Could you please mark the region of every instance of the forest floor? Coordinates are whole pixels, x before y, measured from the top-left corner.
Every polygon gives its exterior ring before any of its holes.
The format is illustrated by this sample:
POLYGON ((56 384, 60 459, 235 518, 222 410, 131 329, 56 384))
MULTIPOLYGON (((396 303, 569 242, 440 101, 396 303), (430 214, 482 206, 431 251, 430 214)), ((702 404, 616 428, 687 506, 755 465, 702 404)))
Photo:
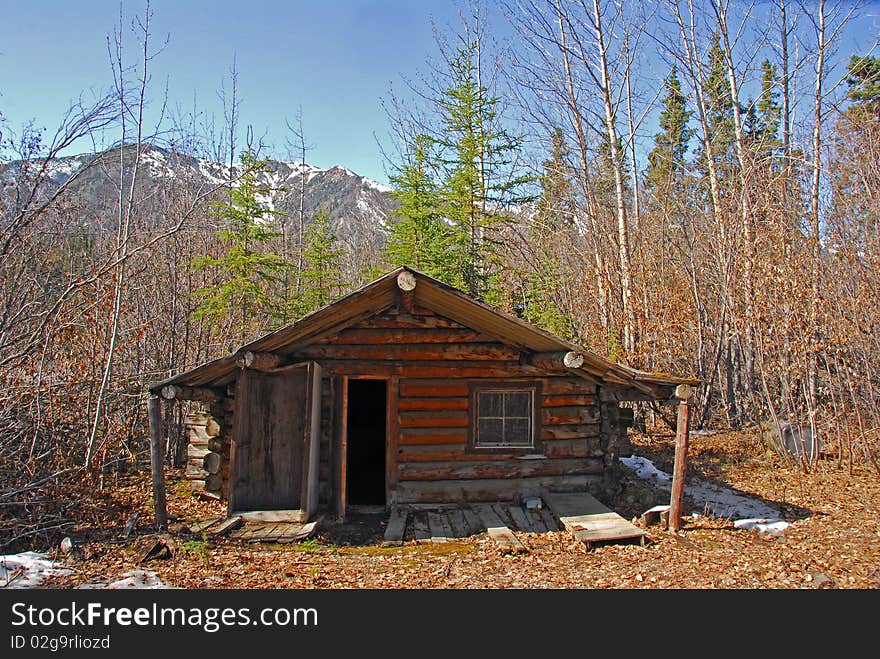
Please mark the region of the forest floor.
MULTIPOLYGON (((727 589, 880 588, 880 477, 869 464, 857 464, 852 472, 832 455, 824 457, 809 473, 785 464, 765 448, 756 434, 741 432, 693 436, 690 447, 687 476, 713 480, 758 499, 780 511, 789 526, 778 536, 736 528, 732 520, 699 513, 697 503, 686 500, 684 526, 678 535, 668 533, 658 525, 649 526, 646 544, 610 544, 589 548, 564 531, 540 534, 516 533, 529 552, 505 555, 485 533, 458 541, 439 544, 407 542, 394 548, 381 546, 385 515, 364 516, 344 524, 323 524, 315 536, 303 542, 283 545, 250 544, 226 538, 207 541, 187 531, 192 522, 226 513, 223 505, 191 495, 177 474, 169 474, 168 509, 174 520, 170 530, 171 557, 141 565, 137 560, 152 542, 149 474, 134 479, 114 489, 118 518, 98 526, 77 528, 73 534, 83 553, 77 562, 53 550, 47 553, 72 569, 70 574, 50 577, 41 587, 69 588, 88 583, 115 581, 137 569, 151 570, 166 586, 181 588, 432 588, 727 589), (121 530, 133 510, 141 513, 133 534, 123 540, 121 530)), ((650 506, 668 502, 668 495, 624 468, 625 482, 619 498, 604 502, 628 519, 636 518, 650 506)), ((651 460, 656 467, 671 474, 675 438, 669 433, 632 436, 633 453, 651 460)))

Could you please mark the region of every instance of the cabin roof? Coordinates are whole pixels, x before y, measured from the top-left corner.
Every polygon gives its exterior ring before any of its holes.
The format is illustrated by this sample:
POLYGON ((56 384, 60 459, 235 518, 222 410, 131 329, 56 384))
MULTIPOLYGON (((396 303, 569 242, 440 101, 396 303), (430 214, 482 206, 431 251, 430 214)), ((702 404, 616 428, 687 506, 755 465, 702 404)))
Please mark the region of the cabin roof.
POLYGON ((613 385, 632 394, 629 398, 661 399, 670 397, 678 384, 697 385, 700 380, 644 372, 612 362, 591 351, 556 336, 532 324, 498 310, 467 295, 463 292, 411 268, 401 267, 390 272, 303 318, 246 344, 227 356, 207 362, 187 371, 152 385, 149 390, 156 395, 167 385, 190 387, 219 387, 231 382, 239 369, 238 359, 248 352, 264 352, 289 354, 392 307, 399 299, 398 277, 405 273, 411 273, 415 280, 414 303, 468 327, 494 337, 500 342, 518 348, 525 353, 574 352, 584 357, 582 367, 570 370, 575 374, 613 385))

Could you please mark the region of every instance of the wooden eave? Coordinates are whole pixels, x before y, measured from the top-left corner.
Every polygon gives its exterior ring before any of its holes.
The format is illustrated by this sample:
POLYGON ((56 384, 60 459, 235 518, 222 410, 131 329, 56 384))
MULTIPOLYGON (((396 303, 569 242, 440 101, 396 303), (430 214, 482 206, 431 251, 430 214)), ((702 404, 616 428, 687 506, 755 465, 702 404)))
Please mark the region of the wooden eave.
POLYGON ((233 354, 204 364, 151 386, 150 391, 157 395, 167 384, 191 387, 223 387, 234 379, 238 370, 237 358, 247 352, 264 352, 293 355, 300 349, 381 312, 398 303, 401 292, 397 284, 398 276, 405 272, 412 273, 416 280, 415 288, 412 292, 414 304, 427 308, 463 325, 493 337, 500 342, 517 348, 525 354, 549 352, 572 351, 584 356, 583 366, 568 371, 591 380, 612 385, 620 400, 668 399, 678 384, 698 385, 698 380, 645 373, 607 360, 594 353, 468 296, 454 288, 409 268, 401 267, 385 275, 294 323, 272 332, 241 347, 233 354))

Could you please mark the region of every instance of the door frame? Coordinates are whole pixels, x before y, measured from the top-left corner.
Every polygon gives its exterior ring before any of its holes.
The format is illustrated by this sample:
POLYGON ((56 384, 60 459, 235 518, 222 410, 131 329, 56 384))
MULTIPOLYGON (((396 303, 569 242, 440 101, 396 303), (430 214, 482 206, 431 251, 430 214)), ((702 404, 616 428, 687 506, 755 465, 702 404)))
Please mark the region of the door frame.
POLYGON ((347 505, 347 467, 349 384, 350 380, 377 380, 384 381, 386 385, 385 458, 385 505, 386 509, 391 505, 397 479, 397 429, 400 422, 397 407, 399 378, 395 375, 375 374, 358 374, 338 376, 338 398, 335 406, 338 412, 337 435, 335 439, 336 446, 334 462, 335 474, 334 501, 337 517, 341 521, 345 520, 347 505))

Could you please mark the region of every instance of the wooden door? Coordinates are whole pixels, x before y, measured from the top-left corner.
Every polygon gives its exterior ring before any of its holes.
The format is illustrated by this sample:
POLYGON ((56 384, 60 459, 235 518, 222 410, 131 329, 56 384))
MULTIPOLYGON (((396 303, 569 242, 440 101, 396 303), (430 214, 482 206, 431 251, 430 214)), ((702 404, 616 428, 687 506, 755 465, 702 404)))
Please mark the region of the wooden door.
POLYGON ((243 370, 236 386, 235 417, 231 463, 229 509, 236 512, 254 510, 280 510, 299 511, 299 517, 304 521, 312 515, 317 505, 320 418, 320 367, 312 361, 276 372, 266 373, 248 369, 243 370))

